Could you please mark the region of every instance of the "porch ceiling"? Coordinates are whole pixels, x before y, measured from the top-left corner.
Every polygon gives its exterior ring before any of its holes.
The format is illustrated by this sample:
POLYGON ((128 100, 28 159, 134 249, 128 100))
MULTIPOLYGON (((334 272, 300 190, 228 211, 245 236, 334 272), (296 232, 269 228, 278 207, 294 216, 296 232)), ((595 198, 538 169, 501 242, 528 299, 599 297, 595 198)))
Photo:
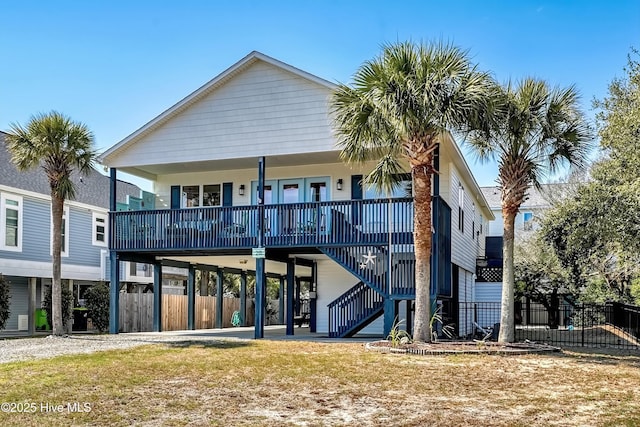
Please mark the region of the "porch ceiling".
MULTIPOLYGON (((167 257, 163 258, 177 261, 188 262, 192 264, 201 264, 241 270, 255 271, 256 267, 256 259, 250 255, 224 256, 189 256, 167 257)), ((265 261, 265 269, 267 273, 286 275, 287 263, 268 260, 265 261)), ((296 265, 295 270, 297 276, 311 276, 311 267, 296 265)), ((311 255, 307 256, 300 256, 300 258, 310 259, 319 257, 319 255, 311 255)))
MULTIPOLYGON (((142 165, 122 166, 113 165, 119 169, 118 170, 148 179, 152 179, 159 175, 198 172, 250 169, 257 169, 259 156, 239 158, 207 160, 182 163, 170 162, 169 158, 167 163, 142 165)), ((319 164, 328 164, 340 162, 339 151, 331 151, 329 152, 303 153, 284 155, 266 155, 266 164, 267 170, 271 167, 289 167, 302 165, 319 164)))

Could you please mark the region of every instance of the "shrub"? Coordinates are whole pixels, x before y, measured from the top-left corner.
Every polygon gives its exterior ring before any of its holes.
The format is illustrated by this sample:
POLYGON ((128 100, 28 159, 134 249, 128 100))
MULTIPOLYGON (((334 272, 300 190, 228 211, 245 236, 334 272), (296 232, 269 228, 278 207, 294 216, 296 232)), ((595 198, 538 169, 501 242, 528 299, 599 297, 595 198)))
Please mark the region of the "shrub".
POLYGON ((110 302, 109 287, 104 283, 100 283, 89 288, 85 293, 85 302, 94 326, 98 329, 99 332, 103 332, 107 330, 109 325, 109 310, 110 302))
MULTIPOLYGON (((72 311, 74 300, 73 295, 71 291, 64 283, 61 287, 62 311, 62 318, 63 326, 65 329, 72 316, 72 311)), ((52 317, 52 288, 50 285, 47 290, 43 304, 43 308, 46 310, 48 323, 53 326, 52 317)))
POLYGON ((0 274, 0 330, 4 329, 7 321, 9 317, 10 313, 9 304, 10 306, 10 291, 9 286, 10 282, 4 278, 4 276, 0 274))

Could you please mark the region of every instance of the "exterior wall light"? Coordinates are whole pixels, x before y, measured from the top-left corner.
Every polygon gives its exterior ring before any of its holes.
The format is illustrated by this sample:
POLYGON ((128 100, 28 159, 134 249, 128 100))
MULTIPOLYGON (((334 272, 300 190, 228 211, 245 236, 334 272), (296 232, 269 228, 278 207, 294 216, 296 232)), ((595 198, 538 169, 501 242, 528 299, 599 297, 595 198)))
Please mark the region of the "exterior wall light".
POLYGON ((343 188, 343 178, 342 180, 341 178, 337 180, 336 186, 337 190, 342 190, 343 188))
POLYGON ((244 184, 241 184, 239 187, 239 194, 240 196, 244 196, 245 192, 245 188, 244 184))

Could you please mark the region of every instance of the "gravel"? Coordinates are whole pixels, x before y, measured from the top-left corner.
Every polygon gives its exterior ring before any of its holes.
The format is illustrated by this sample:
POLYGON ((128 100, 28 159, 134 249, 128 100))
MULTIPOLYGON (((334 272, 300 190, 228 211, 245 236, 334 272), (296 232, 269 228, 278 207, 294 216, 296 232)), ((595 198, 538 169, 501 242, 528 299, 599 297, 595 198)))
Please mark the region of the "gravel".
POLYGON ((0 363, 50 358, 63 355, 90 353, 101 351, 133 348, 137 346, 152 344, 170 344, 190 342, 218 342, 230 339, 211 336, 196 336, 190 335, 184 336, 165 333, 129 333, 114 335, 75 335, 59 337, 55 336, 48 336, 40 338, 24 338, 0 339, 0 363))

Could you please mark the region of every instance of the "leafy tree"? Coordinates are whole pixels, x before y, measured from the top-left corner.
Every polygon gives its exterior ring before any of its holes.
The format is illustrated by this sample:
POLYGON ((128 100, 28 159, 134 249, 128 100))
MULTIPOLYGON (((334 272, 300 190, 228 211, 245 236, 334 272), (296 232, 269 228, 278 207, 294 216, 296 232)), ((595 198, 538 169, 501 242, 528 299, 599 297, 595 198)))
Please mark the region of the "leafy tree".
POLYGON ((558 310, 560 301, 560 295, 570 291, 570 283, 568 274, 561 264, 551 246, 543 240, 542 234, 537 232, 527 238, 518 239, 514 248, 514 268, 515 290, 516 296, 525 296, 544 306, 548 313, 548 327, 557 328, 559 324, 558 310))
MULTIPOLYGON (((72 317, 72 311, 74 303, 74 299, 73 294, 67 286, 61 287, 61 299, 60 303, 61 309, 61 322, 62 324, 60 329, 63 331, 67 328, 72 317)), ((52 287, 48 287, 44 297, 43 306, 47 314, 47 320, 50 325, 52 324, 52 287)))
POLYGON ((480 159, 496 158, 499 170, 497 181, 501 191, 502 215, 504 219, 503 252, 504 263, 501 314, 500 342, 511 342, 515 339, 514 310, 514 254, 515 218, 532 185, 537 186, 547 172, 553 172, 566 163, 576 166, 584 165, 590 149, 591 134, 579 105, 578 93, 574 87, 551 89, 545 81, 528 78, 516 85, 509 83, 502 89, 502 108, 497 111, 497 126, 471 134, 469 141, 480 159))
POLYGON ((623 78, 614 78, 609 87, 609 95, 603 99, 594 101, 593 106, 599 110, 596 116, 601 145, 608 157, 605 167, 596 171, 597 178, 602 181, 611 180, 630 183, 637 181, 639 177, 637 172, 640 168, 640 63, 637 59, 640 55, 637 50, 633 49, 628 56, 628 63, 624 70, 626 74, 623 78), (615 167, 615 174, 607 173, 611 167, 615 167))
POLYGON ((10 314, 10 299, 11 297, 10 292, 9 281, 5 279, 1 273, 0 275, 0 330, 4 329, 10 314))
POLYGON ((634 50, 629 54, 625 78, 615 78, 609 86, 609 95, 602 100, 594 100, 594 107, 599 110, 596 116, 600 140, 605 156, 593 165, 591 172, 591 180, 580 187, 574 197, 558 204, 547 216, 543 224, 544 237, 552 246, 563 265, 570 271, 571 279, 582 287, 581 298, 585 301, 601 302, 605 300, 638 301, 640 284, 640 181, 638 174, 640 167, 640 65, 636 59, 638 52, 634 50))
POLYGON ((99 332, 103 332, 107 330, 109 325, 109 314, 110 300, 109 287, 104 283, 99 283, 89 288, 85 293, 86 306, 90 315, 93 325, 97 328, 99 332))
POLYGON ((543 220, 541 230, 546 241, 550 244, 561 263, 567 270, 572 282, 581 289, 581 299, 586 302, 601 302, 608 299, 628 302, 632 300, 631 287, 634 281, 639 277, 640 261, 638 236, 640 236, 640 197, 619 187, 605 185, 598 181, 593 181, 584 184, 577 192, 575 197, 563 201, 549 211, 543 220))
POLYGON ((93 147, 94 136, 87 127, 57 112, 34 115, 24 127, 15 123, 11 125, 6 140, 7 146, 12 155, 12 160, 21 171, 41 166, 45 172, 49 181, 52 203, 53 240, 52 245, 52 290, 53 294, 52 319, 53 335, 63 335, 63 313, 61 307, 61 258, 62 242, 61 235, 64 200, 75 198, 75 186, 72 177, 74 170, 87 175, 91 170, 96 157, 93 147))
POLYGON ((364 182, 390 194, 398 182, 399 173, 410 167, 414 185, 414 245, 416 261, 415 274, 416 292, 414 326, 414 338, 418 341, 430 342, 430 258, 432 242, 431 227, 431 181, 434 170, 434 154, 443 138, 449 138, 449 131, 468 130, 470 123, 480 124, 485 116, 491 117, 489 105, 496 86, 488 74, 477 70, 470 62, 467 52, 449 44, 438 43, 417 45, 407 42, 385 45, 379 56, 363 64, 355 74, 352 85, 341 84, 333 95, 332 106, 342 159, 348 163, 363 164, 369 162, 377 162, 372 171, 366 177, 364 182))

